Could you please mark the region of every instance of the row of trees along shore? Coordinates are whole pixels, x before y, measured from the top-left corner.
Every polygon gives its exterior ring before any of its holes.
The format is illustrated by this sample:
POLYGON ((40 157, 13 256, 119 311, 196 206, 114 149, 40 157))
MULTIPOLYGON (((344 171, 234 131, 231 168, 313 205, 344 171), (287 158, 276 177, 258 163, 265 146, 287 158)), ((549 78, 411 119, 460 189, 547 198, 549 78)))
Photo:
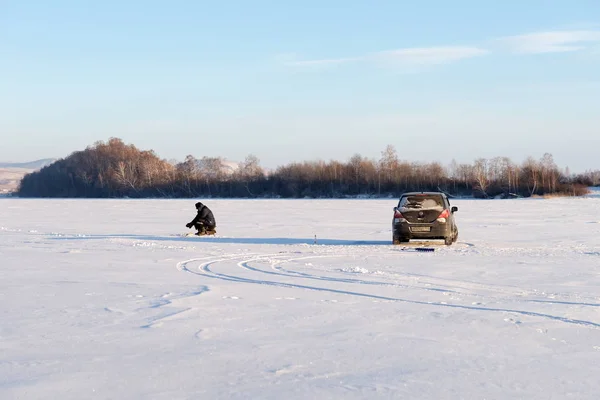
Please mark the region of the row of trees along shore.
POLYGON ((452 163, 446 167, 437 162, 423 163, 401 161, 393 145, 386 146, 378 160, 369 159, 356 154, 346 162, 334 161, 311 161, 290 163, 266 174, 256 156, 250 155, 233 170, 220 157, 203 157, 198 159, 190 155, 182 162, 170 162, 160 158, 152 151, 143 151, 115 137, 105 142, 98 142, 82 151, 76 152, 24 177, 16 194, 21 197, 90 198, 150 198, 154 197, 177 198, 211 197, 232 198, 339 198, 355 196, 396 197, 402 192, 440 190, 456 196, 472 196, 480 198, 557 195, 576 196, 587 193, 587 187, 600 185, 600 171, 592 171, 573 176, 556 165, 551 154, 546 153, 538 160, 530 157, 520 164, 515 164, 507 157, 480 158, 469 164, 452 163))

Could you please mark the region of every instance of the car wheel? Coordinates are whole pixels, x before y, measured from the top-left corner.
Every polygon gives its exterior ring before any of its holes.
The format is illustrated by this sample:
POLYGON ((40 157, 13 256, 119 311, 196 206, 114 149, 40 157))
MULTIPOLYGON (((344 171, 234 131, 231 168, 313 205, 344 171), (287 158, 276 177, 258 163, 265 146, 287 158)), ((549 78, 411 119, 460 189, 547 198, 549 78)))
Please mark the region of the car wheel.
POLYGON ((404 237, 399 236, 394 234, 393 236, 393 240, 392 240, 394 245, 398 245, 400 244, 409 242, 409 239, 404 237))
POLYGON ((458 236, 458 231, 456 231, 454 236, 453 238, 453 242, 454 244, 457 240, 458 236))
POLYGON ((445 237, 444 240, 445 245, 452 245, 453 242, 454 244, 454 236, 450 237, 445 237))

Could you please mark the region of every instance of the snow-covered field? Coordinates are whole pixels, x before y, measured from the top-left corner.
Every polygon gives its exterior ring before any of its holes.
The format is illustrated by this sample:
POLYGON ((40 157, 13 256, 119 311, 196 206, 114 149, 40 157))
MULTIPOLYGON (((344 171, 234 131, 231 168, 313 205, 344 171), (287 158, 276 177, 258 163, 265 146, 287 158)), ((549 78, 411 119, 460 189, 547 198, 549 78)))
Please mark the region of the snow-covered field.
POLYGON ((194 215, 194 200, 48 200, 0 199, 0 399, 544 399, 597 399, 600 395, 600 196, 585 198, 498 200, 456 200, 459 242, 449 247, 436 243, 434 252, 416 252, 414 243, 404 247, 390 245, 393 200, 203 200, 217 215, 218 237, 178 238, 194 215))

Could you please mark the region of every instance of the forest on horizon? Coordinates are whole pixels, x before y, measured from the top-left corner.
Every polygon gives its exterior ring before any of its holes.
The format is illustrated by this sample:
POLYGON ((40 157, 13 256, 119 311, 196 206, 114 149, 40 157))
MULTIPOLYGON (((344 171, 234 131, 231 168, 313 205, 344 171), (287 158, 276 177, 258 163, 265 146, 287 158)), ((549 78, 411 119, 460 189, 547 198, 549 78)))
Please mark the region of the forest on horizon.
POLYGON ((438 162, 410 162, 401 159, 393 145, 386 146, 379 159, 370 159, 357 153, 345 161, 310 161, 289 163, 267 173, 261 166, 258 158, 250 153, 236 170, 225 164, 223 158, 206 156, 199 158, 189 154, 183 162, 170 162, 161 158, 152 150, 142 150, 117 138, 110 138, 107 142, 99 141, 83 150, 75 152, 23 177, 16 195, 23 197, 84 198, 192 198, 196 197, 245 198, 338 198, 362 196, 371 197, 396 197, 406 191, 443 191, 454 196, 473 196, 477 198, 502 198, 553 195, 578 196, 587 193, 587 186, 600 186, 600 170, 574 175, 556 165, 551 154, 545 152, 540 159, 530 157, 518 164, 506 157, 476 158, 472 164, 451 162, 447 167, 438 162))

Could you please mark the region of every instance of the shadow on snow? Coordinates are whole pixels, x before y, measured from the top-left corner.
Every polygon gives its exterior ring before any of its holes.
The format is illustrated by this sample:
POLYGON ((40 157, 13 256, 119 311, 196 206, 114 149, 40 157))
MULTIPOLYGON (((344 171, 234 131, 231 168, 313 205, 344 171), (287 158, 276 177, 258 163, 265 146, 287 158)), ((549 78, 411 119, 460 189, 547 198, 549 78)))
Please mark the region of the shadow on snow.
POLYGON ((150 235, 128 234, 105 234, 101 235, 63 236, 52 238, 56 240, 91 240, 114 239, 128 239, 146 241, 171 241, 180 242, 185 241, 218 243, 225 244, 242 244, 273 245, 317 245, 340 246, 377 246, 392 245, 391 240, 354 240, 332 239, 321 239, 317 238, 316 243, 314 238, 255 238, 233 237, 204 236, 200 237, 196 236, 164 236, 150 235))

